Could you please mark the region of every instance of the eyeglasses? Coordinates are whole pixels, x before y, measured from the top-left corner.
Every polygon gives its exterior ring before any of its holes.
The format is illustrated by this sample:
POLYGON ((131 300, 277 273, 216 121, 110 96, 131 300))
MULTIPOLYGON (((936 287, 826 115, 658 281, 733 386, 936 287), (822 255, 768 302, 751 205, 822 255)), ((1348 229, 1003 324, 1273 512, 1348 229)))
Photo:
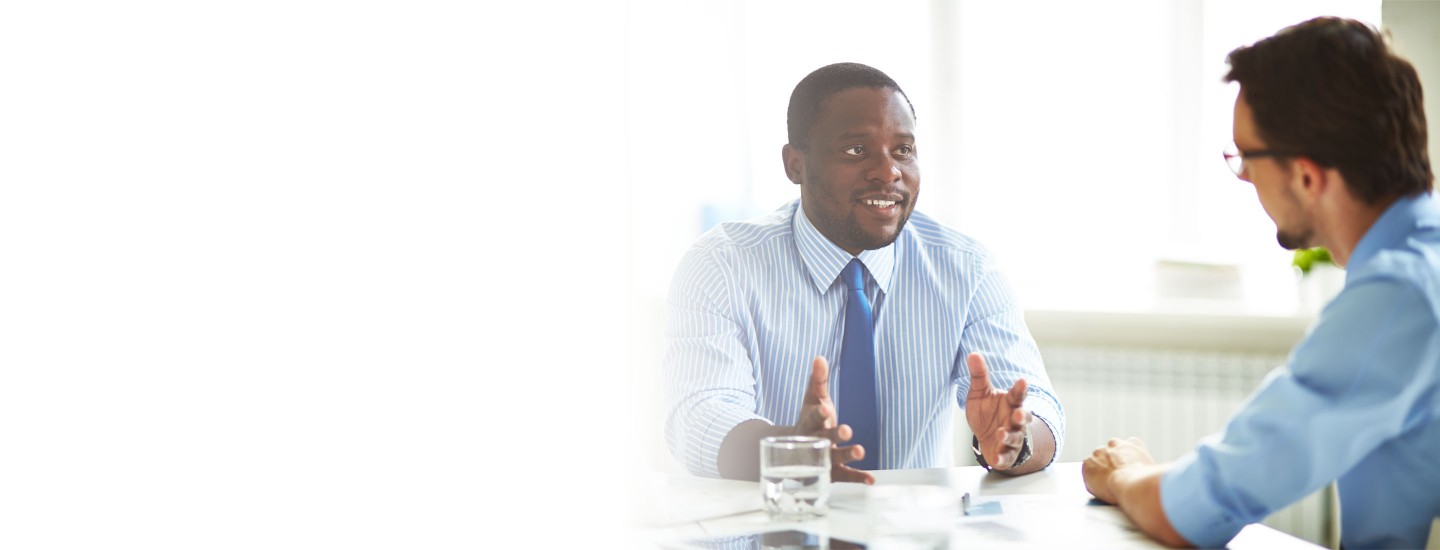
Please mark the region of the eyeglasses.
POLYGON ((1295 156, 1298 154, 1286 151, 1274 150, 1239 151, 1233 147, 1227 149, 1222 153, 1227 164, 1230 169, 1237 177, 1244 173, 1245 169, 1245 164, 1248 160, 1267 157, 1282 157, 1295 156))

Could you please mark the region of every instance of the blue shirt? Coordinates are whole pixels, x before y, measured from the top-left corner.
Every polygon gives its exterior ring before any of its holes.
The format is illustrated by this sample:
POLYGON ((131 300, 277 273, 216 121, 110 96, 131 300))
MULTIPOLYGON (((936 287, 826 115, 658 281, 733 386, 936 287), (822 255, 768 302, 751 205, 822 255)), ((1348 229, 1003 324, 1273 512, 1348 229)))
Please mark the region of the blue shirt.
POLYGON ((1233 537, 1241 528, 1337 479, 1342 521, 1342 544, 1348 548, 1422 548, 1433 517, 1440 516, 1440 324, 1440 207, 1430 195, 1396 201, 1366 233, 1352 254, 1344 289, 1322 312, 1284 365, 1272 372, 1220 433, 1205 440, 1164 475, 1160 489, 1164 511, 1177 532, 1199 547, 1218 547, 1233 537))
MULTIPOLYGON (((665 437, 672 452, 692 473, 718 477, 717 456, 724 437, 739 423, 756 418, 780 425, 795 424, 815 355, 834 361, 841 349, 847 287, 839 275, 852 256, 821 235, 794 201, 776 212, 751 221, 723 223, 703 235, 682 260, 673 281, 669 299, 668 345, 664 364, 668 412, 665 437)), ((867 269, 866 288, 874 310, 881 469, 943 467, 951 465, 954 405, 963 406, 970 385, 965 359, 971 351, 984 354, 994 386, 1007 389, 1023 376, 1031 386, 1025 406, 1050 427, 1060 445, 1064 438, 1064 416, 1010 287, 980 244, 915 211, 893 244, 882 249, 862 251, 858 257, 867 269)), ((837 376, 830 376, 830 393, 838 408, 837 376)))

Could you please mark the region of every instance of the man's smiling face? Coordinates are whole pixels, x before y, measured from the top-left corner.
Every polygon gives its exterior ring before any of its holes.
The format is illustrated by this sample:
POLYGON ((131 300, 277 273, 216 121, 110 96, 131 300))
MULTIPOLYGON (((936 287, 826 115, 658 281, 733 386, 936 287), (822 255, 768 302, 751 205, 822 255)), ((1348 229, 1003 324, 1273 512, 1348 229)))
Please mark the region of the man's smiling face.
POLYGON ((857 87, 835 93, 824 101, 820 114, 808 132, 808 144, 803 151, 790 149, 787 155, 800 155, 804 160, 787 158, 787 167, 800 169, 790 177, 801 185, 801 198, 805 213, 819 231, 838 246, 853 255, 865 250, 882 248, 894 242, 913 211, 919 188, 919 170, 915 147, 914 120, 907 100, 898 90, 885 88, 857 87))

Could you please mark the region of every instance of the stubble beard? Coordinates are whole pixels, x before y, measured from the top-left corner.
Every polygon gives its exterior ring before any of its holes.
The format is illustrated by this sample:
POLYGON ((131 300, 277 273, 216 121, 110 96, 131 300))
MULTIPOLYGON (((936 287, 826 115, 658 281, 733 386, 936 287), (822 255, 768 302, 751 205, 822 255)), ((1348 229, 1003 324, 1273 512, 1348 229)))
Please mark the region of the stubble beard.
MULTIPOLYGON (((1287 250, 1295 250, 1312 247, 1313 230, 1309 228, 1299 231, 1287 230, 1280 227, 1277 220, 1276 240, 1281 247, 1287 250)), ((1295 213, 1299 216, 1305 216, 1308 212, 1300 205, 1299 196, 1291 189, 1286 187, 1286 193, 1295 213)))
POLYGON ((1297 250, 1303 248, 1310 248, 1309 244, 1311 236, 1308 232, 1304 234, 1299 234, 1277 229, 1276 238, 1279 245, 1286 250, 1297 250))
POLYGON ((909 212, 903 212, 893 233, 885 234, 875 237, 865 232, 860 226, 853 213, 845 218, 845 232, 848 233, 849 242, 854 243, 862 250, 873 250, 883 248, 893 243, 898 237, 908 220, 909 212))
MULTIPOLYGON (((852 208, 838 219, 832 218, 829 211, 820 207, 815 208, 815 213, 806 208, 806 213, 818 229, 828 238, 843 248, 853 246, 861 250, 873 250, 883 248, 895 242, 913 212, 914 194, 905 195, 904 202, 896 206, 903 209, 894 232, 878 236, 872 236, 861 227, 852 208), (838 233, 833 237, 827 233, 833 232, 838 233)), ((816 197, 818 203, 836 197, 824 192, 822 196, 816 197)), ((814 183, 810 189, 825 188, 824 183, 814 183)), ((845 197, 845 204, 853 205, 854 197, 845 197)))

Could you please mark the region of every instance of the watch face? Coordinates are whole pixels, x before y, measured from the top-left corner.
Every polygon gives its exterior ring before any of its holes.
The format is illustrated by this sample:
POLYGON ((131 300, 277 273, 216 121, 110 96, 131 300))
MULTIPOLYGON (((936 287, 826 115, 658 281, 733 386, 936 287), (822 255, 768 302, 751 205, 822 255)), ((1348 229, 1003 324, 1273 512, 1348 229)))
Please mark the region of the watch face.
POLYGON ((1029 459, 1032 453, 1031 444, 1032 435, 1030 426, 1028 423, 1025 427, 1025 433, 1021 448, 1018 454, 1015 462, 1011 467, 1018 467, 1029 459))
POLYGON ((1020 450, 1012 467, 1017 467, 1026 462, 1031 455, 1030 440, 1027 433, 1027 436, 1023 442, 1020 450))
MULTIPOLYGON (((1029 426, 1026 426, 1023 442, 1015 461, 1010 467, 1012 468, 1020 466, 1028 460, 1032 453, 1030 444, 1031 440, 1031 432, 1029 426)), ((976 462, 987 470, 991 469, 979 448, 978 436, 972 436, 972 451, 975 455, 976 462)))

